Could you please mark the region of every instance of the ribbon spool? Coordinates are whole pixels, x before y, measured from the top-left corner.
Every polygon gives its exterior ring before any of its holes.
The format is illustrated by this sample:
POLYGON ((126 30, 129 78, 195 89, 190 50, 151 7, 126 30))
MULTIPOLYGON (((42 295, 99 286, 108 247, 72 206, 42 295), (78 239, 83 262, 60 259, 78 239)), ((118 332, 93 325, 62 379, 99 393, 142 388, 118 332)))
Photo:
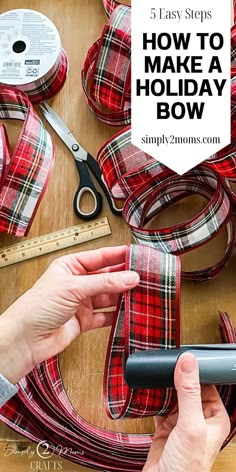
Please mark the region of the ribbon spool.
POLYGON ((0 83, 8 85, 14 86, 26 93, 30 99, 35 104, 48 99, 55 95, 62 87, 66 79, 68 67, 68 62, 66 54, 62 48, 59 34, 56 27, 49 18, 36 11, 28 9, 16 9, 4 13, 0 15, 0 83))

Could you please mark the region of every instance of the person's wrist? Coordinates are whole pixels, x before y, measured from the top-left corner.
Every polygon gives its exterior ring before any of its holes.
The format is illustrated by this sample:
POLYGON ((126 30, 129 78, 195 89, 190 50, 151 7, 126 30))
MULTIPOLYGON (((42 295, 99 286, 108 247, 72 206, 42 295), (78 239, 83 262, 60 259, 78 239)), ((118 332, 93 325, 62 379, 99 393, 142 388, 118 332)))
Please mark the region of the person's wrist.
POLYGON ((16 314, 13 307, 12 312, 10 307, 4 314, 0 316, 0 372, 7 380, 13 384, 18 383, 27 373, 33 369, 34 365, 33 366, 32 356, 24 335, 24 320, 21 313, 16 314))

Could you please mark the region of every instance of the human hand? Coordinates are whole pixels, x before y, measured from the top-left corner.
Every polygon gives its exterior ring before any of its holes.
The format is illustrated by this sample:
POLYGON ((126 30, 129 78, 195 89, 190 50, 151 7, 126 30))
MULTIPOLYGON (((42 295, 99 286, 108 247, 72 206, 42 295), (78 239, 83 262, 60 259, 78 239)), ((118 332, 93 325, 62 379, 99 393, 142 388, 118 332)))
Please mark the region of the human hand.
POLYGON ((230 430, 230 421, 224 406, 214 385, 200 387, 199 380, 199 372, 197 360, 191 353, 186 353, 181 355, 177 363, 175 371, 175 386, 177 391, 178 405, 166 416, 155 417, 155 422, 156 430, 147 461, 142 472, 206 472, 210 471, 220 449, 230 430))
POLYGON ((0 373, 6 377, 11 383, 16 383, 37 364, 64 350, 78 334, 94 329, 111 325, 115 311, 104 312, 104 309, 116 306, 119 294, 132 288, 138 284, 139 278, 138 273, 124 270, 125 252, 125 246, 121 246, 78 253, 56 259, 34 286, 14 303, 0 318, 0 373))

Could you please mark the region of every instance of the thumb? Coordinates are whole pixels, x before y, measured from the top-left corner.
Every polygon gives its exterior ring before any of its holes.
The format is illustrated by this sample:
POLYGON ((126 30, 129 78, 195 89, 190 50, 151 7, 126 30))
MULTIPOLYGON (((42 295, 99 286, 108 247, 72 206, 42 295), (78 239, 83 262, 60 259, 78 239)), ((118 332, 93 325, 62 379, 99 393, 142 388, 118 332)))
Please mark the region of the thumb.
POLYGON ((178 420, 178 425, 187 429, 188 429, 191 424, 193 426, 202 422, 205 423, 202 406, 201 394, 201 390, 199 378, 199 369, 197 359, 192 353, 184 353, 179 358, 175 370, 174 380, 177 392, 179 413, 178 420))
POLYGON ((137 272, 131 271, 122 271, 118 272, 108 272, 97 274, 88 275, 82 276, 75 276, 77 280, 77 291, 80 298, 91 297, 102 294, 117 294, 131 289, 138 285, 139 281, 139 276, 137 272))

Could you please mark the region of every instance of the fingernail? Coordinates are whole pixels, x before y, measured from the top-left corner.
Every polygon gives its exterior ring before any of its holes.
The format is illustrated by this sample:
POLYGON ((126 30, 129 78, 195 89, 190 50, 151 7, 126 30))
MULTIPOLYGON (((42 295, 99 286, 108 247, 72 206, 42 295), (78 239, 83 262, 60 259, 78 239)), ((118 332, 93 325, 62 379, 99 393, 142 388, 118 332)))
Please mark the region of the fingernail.
POLYGON ((121 276, 123 281, 126 285, 129 285, 138 284, 139 280, 139 276, 136 272, 132 271, 124 271, 121 276))
POLYGON ((185 373, 192 373, 196 370, 197 366, 197 361, 196 357, 192 354, 191 353, 187 353, 183 355, 184 357, 181 364, 181 371, 185 373))

